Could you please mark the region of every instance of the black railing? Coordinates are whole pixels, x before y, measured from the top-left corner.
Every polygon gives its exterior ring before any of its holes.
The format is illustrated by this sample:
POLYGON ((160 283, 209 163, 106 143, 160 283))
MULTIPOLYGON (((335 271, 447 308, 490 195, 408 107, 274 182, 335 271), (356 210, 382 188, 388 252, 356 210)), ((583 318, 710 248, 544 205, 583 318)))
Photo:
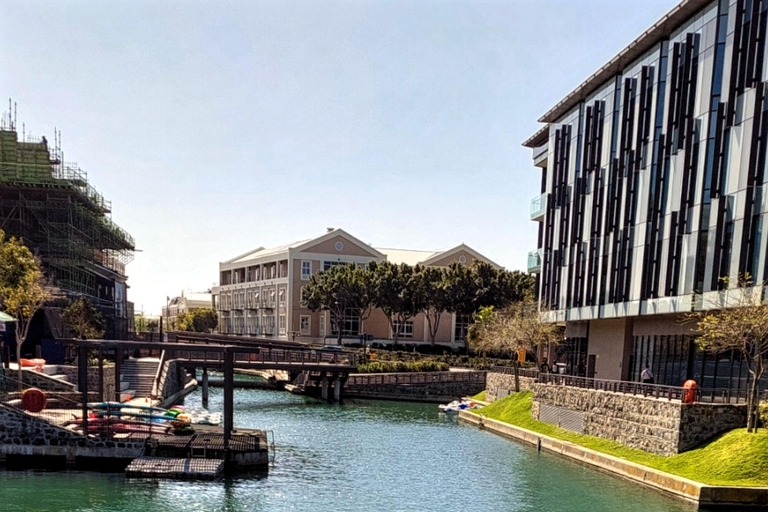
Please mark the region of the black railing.
MULTIPOLYGON (((539 372, 536 368, 518 368, 518 375, 522 377, 533 378, 538 378, 539 372)), ((496 373, 501 373, 510 375, 514 375, 514 367, 502 366, 493 366, 490 371, 496 373)))
POLYGON ((359 374, 350 375, 345 386, 357 386, 391 384, 395 385, 404 384, 421 384, 455 382, 463 382, 484 383, 486 378, 486 371, 469 371, 465 372, 424 372, 402 373, 359 374))
MULTIPOLYGON (((619 393, 667 400, 688 401, 703 403, 732 404, 746 404, 748 389, 718 388, 698 388, 692 390, 679 386, 673 386, 626 381, 599 379, 553 373, 542 373, 537 370, 519 368, 519 376, 535 378, 537 383, 567 386, 576 388, 619 393)), ((514 367, 492 367, 491 372, 514 375, 514 367)), ((760 393, 763 399, 768 396, 768 392, 764 391, 760 393)))

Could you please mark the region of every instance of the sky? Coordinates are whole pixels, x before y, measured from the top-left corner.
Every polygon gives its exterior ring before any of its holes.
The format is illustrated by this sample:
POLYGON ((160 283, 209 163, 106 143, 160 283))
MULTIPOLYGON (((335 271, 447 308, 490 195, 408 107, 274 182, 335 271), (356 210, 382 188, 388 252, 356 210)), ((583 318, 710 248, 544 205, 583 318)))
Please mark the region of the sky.
POLYGON ((274 246, 322 235, 327 227, 340 228, 376 247, 441 250, 465 243, 510 270, 525 270, 528 251, 536 248, 537 224, 529 220, 530 200, 539 193, 540 173, 521 143, 541 127, 536 119, 676 5, 675 0, 383 1, 144 1, 120 2, 0 0, 0 111, 7 110, 7 97, 17 104, 18 126, 52 141, 54 128, 61 130, 65 160, 79 163, 96 189, 113 202, 113 220, 135 237, 138 251, 127 268, 129 293, 137 312, 158 313, 167 300, 185 290, 202 291, 218 282, 218 263, 259 246, 274 246))

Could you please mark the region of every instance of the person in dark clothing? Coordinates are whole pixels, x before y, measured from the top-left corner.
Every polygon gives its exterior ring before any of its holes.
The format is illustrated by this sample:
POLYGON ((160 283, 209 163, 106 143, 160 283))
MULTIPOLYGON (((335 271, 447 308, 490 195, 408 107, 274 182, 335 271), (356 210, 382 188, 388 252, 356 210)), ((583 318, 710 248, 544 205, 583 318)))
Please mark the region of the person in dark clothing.
POLYGON ((540 366, 540 372, 543 373, 548 373, 550 372, 550 368, 548 364, 548 358, 544 357, 540 366))

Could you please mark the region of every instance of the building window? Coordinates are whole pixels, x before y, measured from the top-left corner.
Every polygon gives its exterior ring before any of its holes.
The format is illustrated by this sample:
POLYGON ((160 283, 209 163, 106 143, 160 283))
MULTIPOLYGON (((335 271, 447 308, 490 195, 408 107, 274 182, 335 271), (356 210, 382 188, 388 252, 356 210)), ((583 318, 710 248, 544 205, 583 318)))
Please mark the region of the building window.
POLYGON ((337 322, 334 313, 331 311, 331 335, 338 335, 339 323, 341 323, 341 330, 342 336, 356 336, 359 334, 360 326, 360 319, 357 310, 352 308, 347 308, 343 321, 337 322))
POLYGON ((279 289, 278 298, 280 307, 284 307, 285 305, 285 290, 286 289, 283 288, 279 289))
POLYGON ((311 317, 308 315, 300 315, 300 335, 310 335, 311 325, 311 317))
POLYGON ((337 241, 334 246, 337 251, 339 251, 343 250, 344 246, 344 245, 341 241, 337 241))
POLYGON ((347 264, 347 262, 337 261, 324 261, 323 264, 323 270, 326 271, 333 267, 347 264))
POLYGON ((311 261, 302 261, 301 264, 301 279, 304 280, 309 280, 310 277, 312 272, 311 267, 311 261))
POLYGON ((319 335, 322 337, 326 336, 325 335, 325 314, 321 313, 320 317, 319 326, 319 335))
POLYGON ((413 338, 413 321, 407 321, 401 325, 399 321, 394 321, 392 337, 394 338, 395 331, 399 331, 398 338, 413 338))
POLYGON ((469 316, 456 316, 455 328, 454 333, 454 338, 456 342, 462 341, 466 341, 468 329, 471 324, 469 316))
POLYGON ((285 334, 286 332, 286 316, 285 314, 281 314, 280 316, 279 314, 279 333, 281 334, 285 334))

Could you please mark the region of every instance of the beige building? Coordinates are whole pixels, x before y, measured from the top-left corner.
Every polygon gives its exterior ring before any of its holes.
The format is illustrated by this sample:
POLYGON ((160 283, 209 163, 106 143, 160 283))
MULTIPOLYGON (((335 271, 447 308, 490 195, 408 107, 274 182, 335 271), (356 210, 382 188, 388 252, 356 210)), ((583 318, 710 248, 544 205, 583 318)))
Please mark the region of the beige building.
MULTIPOLYGON (((272 336, 283 339, 301 338, 306 341, 335 343, 336 334, 328 312, 311 312, 301 306, 301 289, 313 274, 339 264, 355 263, 364 265, 372 261, 383 261, 431 266, 447 266, 452 263, 470 264, 477 259, 499 266, 464 244, 445 251, 420 251, 372 247, 340 229, 330 229, 319 237, 269 249, 261 247, 220 264, 220 284, 212 289, 214 304, 220 316, 219 331, 226 334, 272 336)), ((392 330, 384 314, 379 310, 375 310, 362 324, 356 315, 348 315, 341 332, 344 337, 357 339, 363 333, 373 336, 374 342, 385 342, 392 339, 392 330)), ((448 313, 443 313, 435 343, 462 345, 469 324, 448 313)), ((403 326, 400 343, 429 343, 429 336, 424 315, 419 314, 403 326)))
POLYGON ((177 318, 181 315, 200 309, 210 309, 213 307, 212 296, 211 292, 194 292, 183 290, 180 295, 169 299, 167 306, 162 308, 162 314, 164 325, 167 329, 172 330, 177 328, 177 318))

